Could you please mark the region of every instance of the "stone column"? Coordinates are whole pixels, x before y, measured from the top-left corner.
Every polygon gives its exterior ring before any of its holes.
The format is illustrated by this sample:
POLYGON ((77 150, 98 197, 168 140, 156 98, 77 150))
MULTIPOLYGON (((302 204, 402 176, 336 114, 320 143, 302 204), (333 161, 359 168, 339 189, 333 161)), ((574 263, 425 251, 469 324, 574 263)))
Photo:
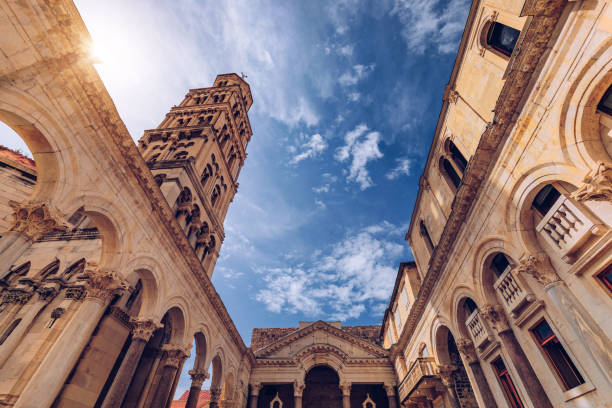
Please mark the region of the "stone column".
POLYGON ((525 273, 530 275, 542 285, 545 291, 559 310, 571 329, 590 355, 608 383, 612 385, 612 348, 612 342, 588 311, 586 310, 556 273, 551 265, 547 255, 541 253, 537 255, 525 254, 519 259, 519 264, 516 268, 518 273, 525 273))
POLYGON ((395 388, 393 385, 389 384, 384 384, 385 391, 388 399, 389 407, 390 408, 397 408, 396 398, 395 393, 395 388))
POLYGON ((164 345, 163 349, 166 355, 162 363, 162 371, 160 379, 151 404, 151 408, 165 408, 169 397, 169 394, 173 385, 174 378, 182 361, 187 357, 187 354, 182 347, 171 345, 164 345))
POLYGON ((251 391, 249 407, 252 408, 257 408, 258 402, 258 396, 260 391, 262 387, 262 383, 253 383, 255 384, 251 384, 251 391))
POLYGON ((305 388, 305 384, 301 382, 297 381, 294 381, 293 389, 294 393, 294 408, 302 408, 302 400, 303 392, 305 388))
POLYGON ((28 305, 26 310, 20 315, 15 316, 13 320, 17 318, 21 317, 21 320, 0 348, 0 367, 2 367, 7 360, 12 354, 21 341, 24 335, 39 312, 57 295, 59 286, 57 283, 52 284, 41 287, 37 290, 38 294, 38 299, 32 304, 28 305))
POLYGON ((195 370, 196 369, 188 371, 192 381, 189 393, 187 402, 185 408, 197 408, 197 404, 202 386, 203 382, 209 377, 209 373, 203 371, 195 370))
POLYGON ((349 382, 345 382, 340 384, 340 388, 342 392, 342 407, 345 408, 350 408, 350 395, 351 383, 349 382))
POLYGON ((461 408, 456 396, 454 385, 454 381, 452 375, 456 368, 457 367, 446 365, 439 365, 438 368, 438 373, 440 377, 441 381, 445 388, 445 398, 448 402, 449 408, 461 408))
POLYGON ((50 207, 47 203, 27 203, 21 204, 13 202, 9 202, 15 211, 13 214, 13 219, 14 223, 9 232, 4 234, 0 240, 0 279, 4 278, 8 273, 11 267, 31 244, 46 234, 56 230, 66 230, 67 226, 62 221, 61 215, 50 207))
POLYGON ((127 284, 113 272, 102 270, 90 264, 85 276, 86 280, 85 298, 51 348, 23 390, 14 407, 19 408, 47 407, 51 406, 86 345, 110 301, 114 296, 122 292, 127 288, 127 284))
POLYGON ((523 383, 531 401, 535 406, 545 408, 552 408, 552 405, 544 389, 534 371, 528 359, 518 342, 508 322, 505 314, 501 305, 485 305, 480 313, 497 332, 502 342, 503 347, 510 359, 519 376, 520 381, 523 383))
POLYGON ((476 356, 476 353, 472 341, 466 338, 461 338, 456 341, 457 347, 463 358, 467 362, 475 382, 475 387, 478 391, 482 399, 484 406, 488 408, 496 408, 497 404, 494 398, 479 361, 476 356))
POLYGON ((210 399, 209 408, 218 408, 220 404, 218 404, 221 392, 221 389, 217 388, 215 389, 211 389, 210 392, 210 399))
POLYGON ((147 342, 160 325, 151 320, 133 320, 132 339, 129 347, 116 374, 112 384, 100 408, 111 408, 120 407, 124 399, 147 342))

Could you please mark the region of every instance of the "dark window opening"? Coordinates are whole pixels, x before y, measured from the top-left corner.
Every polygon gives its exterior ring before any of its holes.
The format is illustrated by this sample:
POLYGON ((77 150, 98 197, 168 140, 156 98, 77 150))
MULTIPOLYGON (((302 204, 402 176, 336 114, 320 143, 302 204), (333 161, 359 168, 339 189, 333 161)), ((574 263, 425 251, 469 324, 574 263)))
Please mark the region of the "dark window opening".
POLYGON ((492 364, 495 370, 505 395, 512 408, 523 408, 524 406, 516 389, 505 365, 501 357, 492 362, 492 364))
POLYGON ((509 265, 509 262, 506 256, 502 253, 497 253, 494 257, 491 263, 491 267, 494 271, 496 273, 497 277, 500 277, 504 272, 509 265))
POLYGON ((548 323, 544 320, 537 325, 531 330, 544 353, 553 367, 555 372, 562 382, 566 390, 571 389, 585 382, 578 370, 548 323))
POLYGON ((431 238, 427 228, 423 220, 421 220, 419 225, 420 233, 420 234, 423 238, 430 253, 433 252, 434 247, 433 242, 431 238))
POLYGON ((612 265, 609 265, 603 272, 598 275, 599 278, 610 291, 612 292, 612 265))
POLYGON ((597 109, 609 115, 612 115, 612 86, 610 86, 598 104, 597 109))
POLYGON ((487 35, 487 45, 506 56, 511 56, 520 34, 520 31, 513 28, 497 22, 493 22, 490 26, 487 35))
POLYGON ((452 141, 450 141, 449 146, 449 150, 454 163, 455 163, 461 172, 464 173, 468 163, 466 159, 461 152, 457 147, 452 141))
POLYGON ((467 298, 464 303, 463 306, 468 316, 478 309, 477 305, 476 304, 471 298, 467 298))
POLYGON ((533 200, 532 207, 536 209, 544 217, 550 210, 561 194, 559 192, 554 186, 549 184, 541 189, 533 200))
POLYGON ((443 161, 443 167, 446 174, 456 189, 457 188, 458 188, 461 183, 461 178, 457 173, 452 165, 448 160, 444 158, 443 161))

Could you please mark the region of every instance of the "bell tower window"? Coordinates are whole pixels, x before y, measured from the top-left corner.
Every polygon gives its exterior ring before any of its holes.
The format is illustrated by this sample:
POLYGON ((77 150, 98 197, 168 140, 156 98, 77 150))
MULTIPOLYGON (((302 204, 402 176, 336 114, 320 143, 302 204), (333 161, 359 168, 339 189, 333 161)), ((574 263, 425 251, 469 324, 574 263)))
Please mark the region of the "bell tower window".
POLYGON ((486 45, 505 56, 510 57, 514 49, 520 34, 519 30, 513 28, 498 22, 492 22, 489 27, 486 38, 486 45))

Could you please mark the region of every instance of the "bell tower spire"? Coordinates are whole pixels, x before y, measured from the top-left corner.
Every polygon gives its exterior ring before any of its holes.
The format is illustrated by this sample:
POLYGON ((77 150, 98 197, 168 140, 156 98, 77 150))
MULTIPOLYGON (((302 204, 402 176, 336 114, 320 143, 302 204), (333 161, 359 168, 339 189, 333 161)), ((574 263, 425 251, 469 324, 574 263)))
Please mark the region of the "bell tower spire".
POLYGON ((229 206, 238 188, 237 178, 246 158, 246 148, 252 136, 252 131, 247 113, 253 102, 249 85, 238 74, 224 74, 217 76, 212 87, 208 88, 191 89, 179 105, 173 107, 156 129, 146 130, 139 142, 139 149, 191 244, 204 266, 209 276, 211 276, 224 238, 223 223, 229 206))

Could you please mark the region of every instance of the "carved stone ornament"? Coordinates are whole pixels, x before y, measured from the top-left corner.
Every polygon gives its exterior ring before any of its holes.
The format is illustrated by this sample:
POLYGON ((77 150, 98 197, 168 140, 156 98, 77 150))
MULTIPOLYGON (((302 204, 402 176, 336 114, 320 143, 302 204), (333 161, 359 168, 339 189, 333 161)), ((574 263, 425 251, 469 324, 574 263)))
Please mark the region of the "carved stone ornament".
POLYGON ((74 286, 66 288, 65 293, 65 298, 67 299, 71 299, 75 301, 78 301, 84 298, 85 292, 85 288, 82 286, 74 286))
POLYGON ((366 393, 366 398, 362 403, 362 408, 376 408, 376 404, 371 398, 369 394, 370 393, 366 393))
POLYGON ((517 273, 524 273, 530 275, 540 283, 541 285, 546 286, 552 283, 560 281, 559 277, 554 270, 553 270, 547 255, 540 253, 536 255, 530 254, 524 254, 519 260, 516 270, 517 273))
POLYGON ((454 382, 452 376, 457 367, 450 365, 438 365, 437 370, 437 372, 444 386, 448 388, 454 386, 454 382))
POLYGON ((210 374, 207 372, 199 370, 191 370, 188 372, 191 378, 192 382, 191 387, 201 388, 204 381, 210 377, 210 374))
POLYGON ((10 304, 14 303, 18 303, 23 305, 27 303, 31 298, 34 292, 17 289, 11 288, 12 289, 7 289, 3 292, 2 297, 2 303, 10 304))
POLYGON ((43 286, 39 288, 38 287, 37 292, 38 294, 40 299, 47 302, 53 299, 58 294, 58 290, 54 287, 47 286, 43 286))
POLYGON ((278 392, 277 392, 275 397, 270 401, 270 403, 269 407, 272 408, 281 408, 283 407, 283 403, 279 396, 278 392))
POLYGON ((341 390, 343 395, 350 395, 351 385, 351 383, 349 382, 342 382, 344 383, 340 383, 340 388, 341 390))
POLYGON ((580 187, 571 194, 571 198, 580 201, 587 201, 591 200, 596 201, 603 201, 612 202, 612 165, 599 161, 595 170, 591 170, 585 177, 580 187))
POLYGON ((294 381, 293 388, 294 392, 294 396, 302 396, 305 388, 305 383, 296 381, 294 381))
POLYGON ((451 104, 453 104, 457 102, 459 97, 459 93, 456 90, 452 89, 451 89, 448 94, 448 102, 451 104))
POLYGON ((460 338, 456 340, 457 349, 461 353, 468 363, 473 363, 477 361, 477 358, 474 346, 471 340, 466 338, 460 338))
POLYGON ((22 204, 11 201, 9 203, 14 210, 13 217, 13 224, 11 231, 19 232, 25 235, 32 241, 36 241, 45 235, 55 231, 65 231, 69 228, 62 220, 61 215, 56 211, 52 209, 45 203, 26 203, 22 204))
POLYGON ((221 393, 221 389, 217 388, 215 389, 211 389, 210 392, 210 403, 209 407, 216 407, 218 406, 217 403, 219 399, 221 393))
POLYGON ((51 318, 53 319, 57 319, 61 317, 64 314, 65 310, 64 308, 58 307, 51 312, 51 318))
POLYGON ((395 389, 394 385, 386 383, 385 385, 384 383, 384 388, 387 396, 390 397, 394 395, 395 395, 395 389))
POLYGON ((162 326, 152 320, 143 320, 131 319, 132 328, 132 337, 135 339, 140 339, 145 341, 145 342, 149 340, 155 331, 162 326))
POLYGON ((84 278, 87 282, 85 290, 85 298, 96 298, 105 301, 109 301, 116 295, 120 294, 129 288, 126 281, 122 279, 114 272, 100 269, 94 264, 88 262, 86 274, 84 278))
POLYGON ((188 353, 186 352, 184 348, 177 346, 169 345, 165 345, 161 348, 166 352, 166 357, 164 361, 164 366, 178 368, 181 362, 188 357, 188 353))
POLYGON ((497 304, 496 305, 486 304, 480 311, 480 313, 493 328, 499 333, 501 333, 510 330, 510 326, 502 306, 497 304))
POLYGON ((258 395, 263 386, 261 383, 252 383, 251 385, 250 383, 251 391, 251 395, 258 395))

